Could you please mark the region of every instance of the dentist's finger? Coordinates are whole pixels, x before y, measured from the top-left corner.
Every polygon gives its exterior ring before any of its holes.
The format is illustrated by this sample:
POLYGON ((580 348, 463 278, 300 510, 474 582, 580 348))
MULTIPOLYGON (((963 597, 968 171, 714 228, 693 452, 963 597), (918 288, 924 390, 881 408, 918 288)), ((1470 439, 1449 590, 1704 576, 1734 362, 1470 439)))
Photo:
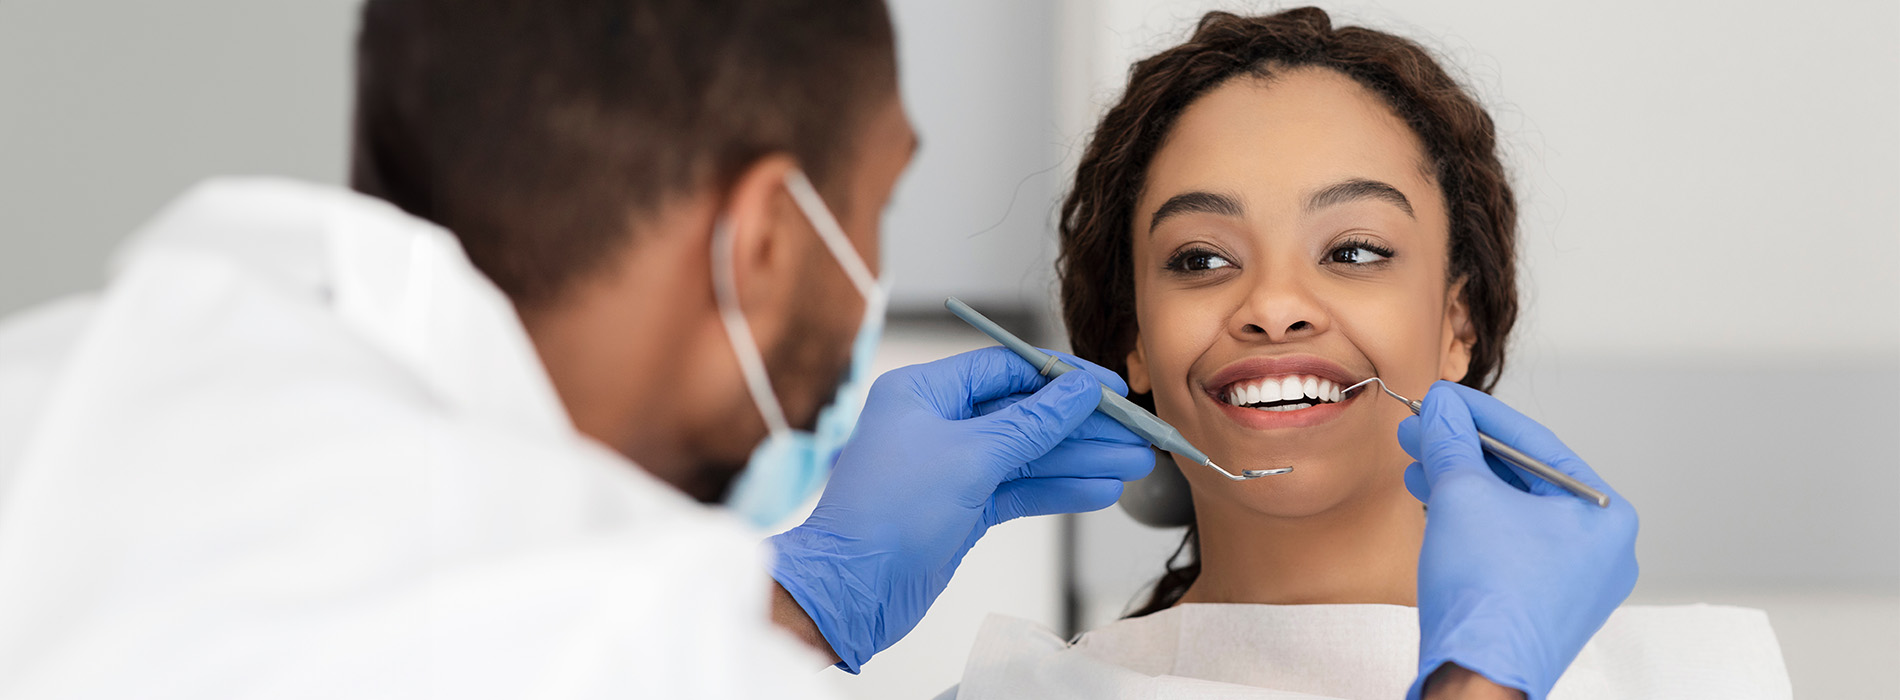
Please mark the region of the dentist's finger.
POLYGON ((1022 470, 1013 476, 1020 478, 1041 478, 1058 477, 1081 478, 1106 478, 1129 482, 1144 477, 1153 469, 1155 462, 1153 452, 1145 442, 1138 445, 1072 439, 1063 441, 1044 455, 1026 464, 1022 470))
MULTIPOLYGON (((1098 411, 1087 418, 1067 439, 1073 440, 1077 439, 1143 446, 1149 445, 1146 440, 1133 433, 1116 421, 1098 411)), ((988 415, 1021 401, 1033 394, 1021 393, 1008 396, 978 404, 976 408, 977 415, 988 415)))
POLYGON ((1124 482, 1114 479, 1060 478, 1035 478, 1008 481, 1000 485, 991 501, 986 518, 992 525, 1027 516, 1088 512, 1102 509, 1114 504, 1121 495, 1124 482))
POLYGON ((968 421, 973 434, 983 440, 998 459, 996 465, 1004 469, 998 476, 1003 476, 1046 454, 1066 439, 1094 413, 1101 400, 1101 384, 1085 372, 1071 372, 1060 377, 1030 397, 989 415, 973 418, 968 421))

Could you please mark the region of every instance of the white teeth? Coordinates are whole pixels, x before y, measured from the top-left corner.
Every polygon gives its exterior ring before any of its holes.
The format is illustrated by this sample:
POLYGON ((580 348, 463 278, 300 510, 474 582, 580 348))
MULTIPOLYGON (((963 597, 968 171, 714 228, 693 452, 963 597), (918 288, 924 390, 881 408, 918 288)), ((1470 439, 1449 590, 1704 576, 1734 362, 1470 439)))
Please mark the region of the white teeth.
POLYGON ((1307 408, 1320 403, 1337 403, 1344 399, 1342 387, 1333 381, 1313 376, 1295 376, 1257 379, 1251 382, 1234 384, 1226 391, 1225 402, 1238 407, 1252 406, 1265 410, 1286 411, 1307 408), (1298 401, 1302 402, 1283 406, 1266 407, 1260 405, 1282 401, 1298 401))
POLYGON ((1299 398, 1303 396, 1303 383, 1300 377, 1296 376, 1288 376, 1280 380, 1280 394, 1283 400, 1291 400, 1299 398))

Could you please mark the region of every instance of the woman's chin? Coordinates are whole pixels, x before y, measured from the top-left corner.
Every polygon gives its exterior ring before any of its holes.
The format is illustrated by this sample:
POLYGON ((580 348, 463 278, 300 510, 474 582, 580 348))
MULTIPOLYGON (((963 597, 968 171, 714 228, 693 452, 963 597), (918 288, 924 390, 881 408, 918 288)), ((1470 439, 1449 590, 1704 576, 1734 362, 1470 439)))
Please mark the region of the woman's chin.
MULTIPOLYGON (((1329 469, 1328 465, 1311 463, 1262 462, 1258 464, 1221 465, 1233 472, 1242 469, 1267 469, 1288 466, 1295 467, 1292 472, 1240 482, 1232 481, 1211 473, 1204 477, 1189 479, 1198 509, 1212 502, 1230 504, 1239 510, 1273 518, 1303 518, 1327 512, 1350 500, 1362 487, 1337 469, 1329 469)), ((1204 466, 1192 465, 1184 468, 1207 470, 1204 466)))

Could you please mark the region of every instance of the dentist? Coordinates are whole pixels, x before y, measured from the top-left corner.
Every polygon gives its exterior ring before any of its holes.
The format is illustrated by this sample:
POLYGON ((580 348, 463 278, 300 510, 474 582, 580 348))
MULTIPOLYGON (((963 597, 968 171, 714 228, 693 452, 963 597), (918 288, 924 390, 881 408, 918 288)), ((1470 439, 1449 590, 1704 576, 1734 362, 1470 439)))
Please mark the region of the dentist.
MULTIPOLYGON (((358 47, 352 191, 269 178, 213 179, 188 192, 130 238, 102 291, 33 310, 0 324, 0 698, 822 697, 811 671, 830 662, 852 672, 914 627, 985 530, 1013 517, 1103 509, 1153 464, 1147 445, 1094 410, 1101 384, 1126 392, 1121 379, 1092 365, 1051 382, 999 347, 896 371, 862 387, 887 295, 878 274, 879 214, 917 145, 898 96, 891 25, 880 0, 367 0, 358 47), (762 550, 752 525, 776 522, 823 485, 815 514, 762 550)), ((1426 445, 1420 490, 1451 513, 1424 552, 1452 572, 1435 625, 1454 632, 1443 668, 1484 667, 1488 676, 1557 671, 1603 620, 1634 536, 1634 512, 1593 515, 1501 486, 1460 434, 1475 418, 1445 402, 1410 441, 1426 445), (1543 591, 1529 570, 1573 580, 1543 591), (1565 542, 1561 559, 1531 545, 1565 542)), ((1513 692, 1469 674, 1431 686, 1434 698, 1513 692)))

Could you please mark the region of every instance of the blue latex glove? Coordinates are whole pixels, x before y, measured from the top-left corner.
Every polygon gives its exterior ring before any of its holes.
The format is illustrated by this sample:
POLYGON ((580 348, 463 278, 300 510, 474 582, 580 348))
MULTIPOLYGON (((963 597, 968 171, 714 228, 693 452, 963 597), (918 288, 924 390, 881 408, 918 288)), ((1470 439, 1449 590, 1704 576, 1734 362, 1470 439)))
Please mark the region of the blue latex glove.
POLYGON ((1407 698, 1418 700, 1428 677, 1442 665, 1452 662, 1503 686, 1519 689, 1531 700, 1544 698, 1586 643, 1629 594, 1639 576, 1634 547, 1639 522, 1634 508, 1548 430, 1485 393, 1441 380, 1423 398, 1423 413, 1401 423, 1398 434, 1402 447, 1417 460, 1404 473, 1408 490, 1428 506, 1426 532, 1419 563, 1420 673, 1407 698), (1610 495, 1610 506, 1603 508, 1483 454, 1476 434, 1479 429, 1610 495), (1515 486, 1500 476, 1516 477, 1515 486))
POLYGON ((1145 477, 1155 463, 1147 442, 1096 410, 1104 384, 1125 395, 1126 383, 1103 368, 1066 354, 1060 357, 1080 369, 1048 382, 1028 363, 999 346, 886 373, 872 385, 860 422, 841 453, 829 482, 812 516, 800 526, 770 539, 776 549, 772 575, 805 610, 841 660, 840 667, 855 674, 864 662, 908 633, 944 589, 964 555, 991 526, 1022 516, 1099 510, 1117 501, 1124 481, 1145 477))

